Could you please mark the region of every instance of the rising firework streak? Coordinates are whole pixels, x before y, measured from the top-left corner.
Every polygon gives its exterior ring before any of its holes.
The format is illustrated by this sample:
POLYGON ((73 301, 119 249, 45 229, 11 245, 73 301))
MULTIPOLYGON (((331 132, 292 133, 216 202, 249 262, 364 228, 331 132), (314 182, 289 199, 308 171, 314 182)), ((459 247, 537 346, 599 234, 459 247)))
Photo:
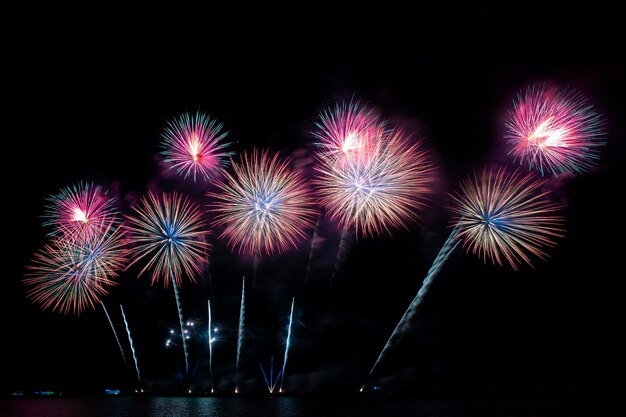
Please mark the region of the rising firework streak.
POLYGON ((240 361, 241 353, 243 345, 244 337, 245 312, 245 277, 243 277, 242 282, 242 290, 240 308, 239 322, 238 331, 237 346, 236 365, 236 369, 238 372, 240 361))
POLYGON ((290 345, 292 329, 293 315, 294 308, 295 302, 295 297, 292 298, 291 310, 289 318, 288 331, 285 346, 284 358, 282 367, 281 372, 281 379, 279 392, 282 392, 283 383, 288 356, 290 345))
POLYGON ((139 369, 138 362, 134 345, 129 326, 122 305, 120 305, 120 307, 125 325, 133 357, 138 380, 141 389, 141 377, 139 369))
POLYGON ((211 382, 211 391, 213 394, 214 388, 214 382, 212 362, 213 360, 213 345, 212 347, 214 341, 213 336, 212 320, 211 303, 208 299, 208 335, 209 357, 209 367, 211 382))
POLYGON ((107 318, 113 333, 116 340, 125 364, 128 366, 128 361, 127 363, 126 357, 119 338, 107 309, 102 301, 100 301, 100 303, 107 318))
POLYGON ((437 274, 444 263, 457 246, 459 242, 456 239, 459 227, 458 226, 453 229, 434 261, 417 294, 394 329, 371 369, 369 373, 370 378, 377 366, 386 355, 389 349, 395 344, 396 340, 405 330, 421 304, 425 295, 429 289, 434 278, 437 274))

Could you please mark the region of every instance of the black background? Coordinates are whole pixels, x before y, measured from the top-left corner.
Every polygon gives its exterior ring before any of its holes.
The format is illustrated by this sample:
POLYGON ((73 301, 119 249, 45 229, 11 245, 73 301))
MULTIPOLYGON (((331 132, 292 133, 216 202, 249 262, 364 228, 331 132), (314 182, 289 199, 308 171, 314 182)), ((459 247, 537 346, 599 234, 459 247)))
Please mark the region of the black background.
MULTIPOLYGON (((501 145, 504 116, 516 92, 530 82, 544 81, 573 86, 588 95, 608 120, 608 141, 598 168, 563 183, 558 198, 566 204, 567 236, 551 254, 551 259, 517 271, 488 265, 458 250, 443 269, 410 331, 368 382, 396 391, 487 393, 591 393, 611 389, 610 379, 619 378, 623 308, 621 296, 624 202, 624 32, 612 22, 614 11, 513 3, 414 11, 384 8, 368 17, 321 8, 295 13, 298 17, 266 19, 249 19, 216 11, 200 17, 192 10, 155 21, 138 16, 74 23, 43 19, 23 26, 8 51, 6 84, 10 93, 4 140, 4 217, 8 228, 0 314, 5 368, 0 379, 0 391, 47 389, 68 392, 99 392, 106 387, 136 388, 133 370, 125 367, 103 312, 90 310, 78 318, 43 312, 25 300, 24 267, 46 237, 40 221, 45 198, 82 178, 110 185, 126 205, 149 188, 185 191, 205 205, 204 187, 189 185, 161 172, 158 155, 159 134, 165 122, 183 111, 204 110, 224 123, 236 152, 256 146, 278 150, 305 166, 310 162, 312 125, 319 109, 353 94, 426 141, 439 167, 437 190, 421 224, 388 236, 353 242, 336 281, 329 285, 339 234, 331 222, 323 222, 309 285, 303 283, 310 241, 282 256, 264 259, 256 282, 248 281, 247 327, 241 376, 233 375, 241 276, 251 276, 252 261, 232 253, 212 234, 211 275, 205 274, 198 285, 186 284, 181 292, 184 315, 206 326, 206 298, 211 297, 220 329, 213 362, 218 390, 231 392, 238 381, 244 391, 264 390, 258 363, 273 356, 280 364, 291 297, 296 296, 296 320, 285 385, 291 391, 356 390, 367 380, 367 373, 447 235, 448 214, 441 207, 460 179, 490 163, 510 164, 501 145)), ((175 376, 183 354, 163 348, 167 332, 177 321, 173 292, 139 279, 131 268, 105 301, 126 344, 118 303, 127 310, 146 389, 154 391, 178 391, 187 387, 175 376)), ((192 389, 207 390, 206 337, 192 343, 192 364, 199 362, 192 389)))

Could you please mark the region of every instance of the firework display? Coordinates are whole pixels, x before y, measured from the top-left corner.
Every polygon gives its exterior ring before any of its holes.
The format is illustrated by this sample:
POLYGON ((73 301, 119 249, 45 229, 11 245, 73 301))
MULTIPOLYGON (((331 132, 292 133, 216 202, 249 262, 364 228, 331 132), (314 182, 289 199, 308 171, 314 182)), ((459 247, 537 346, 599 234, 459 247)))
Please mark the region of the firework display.
POLYGON ((333 106, 325 109, 319 114, 318 120, 315 124, 316 128, 313 132, 314 137, 319 141, 315 144, 324 158, 337 159, 349 158, 356 155, 367 146, 369 130, 379 125, 379 117, 371 110, 354 100, 348 102, 344 101, 333 106))
POLYGON ((541 190, 545 181, 536 179, 533 173, 523 175, 501 168, 496 170, 486 168, 481 175, 462 181, 460 191, 452 195, 453 229, 434 261, 418 292, 396 326, 377 358, 369 373, 370 377, 399 336, 406 330, 408 324, 420 306, 434 279, 450 255, 459 244, 486 261, 487 258, 501 266, 505 259, 515 271, 522 262, 532 266, 530 254, 543 259, 547 257, 545 248, 555 246, 554 239, 563 236, 563 227, 564 219, 557 213, 562 207, 550 201, 550 192, 541 190))
POLYGON ((117 226, 114 217, 99 233, 86 235, 79 239, 55 237, 40 250, 35 253, 33 263, 28 267, 29 271, 24 281, 30 287, 27 294, 28 298, 45 309, 50 309, 64 314, 71 313, 79 315, 87 308, 93 309, 103 296, 108 294, 108 287, 116 284, 115 279, 126 265, 127 260, 124 245, 124 232, 117 226))
POLYGON ((485 260, 489 259, 501 266, 505 260, 516 270, 521 262, 532 265, 531 254, 544 260, 547 256, 545 248, 556 246, 554 239, 563 236, 564 219, 557 212, 562 208, 549 200, 549 191, 542 191, 543 181, 535 179, 534 174, 520 175, 516 172, 510 173, 503 168, 496 170, 484 170, 480 176, 465 180, 461 184, 460 191, 452 195, 453 205, 451 209, 454 215, 452 222, 458 226, 458 239, 462 240, 463 247, 485 260))
POLYGON ((222 132, 223 126, 207 115, 198 112, 193 115, 186 112, 168 123, 161 135, 163 141, 161 145, 163 149, 162 153, 167 164, 185 178, 191 177, 195 183, 198 179, 209 180, 216 176, 228 159, 229 152, 227 150, 229 144, 222 141, 227 136, 227 132, 222 132))
POLYGON ((541 174, 580 173, 587 171, 598 163, 600 148, 604 143, 605 133, 605 123, 603 118, 581 93, 571 89, 550 88, 542 84, 534 84, 518 94, 508 115, 505 138, 510 148, 509 153, 521 164, 525 164, 531 169, 538 170, 541 174))
POLYGON ((187 375, 189 372, 188 352, 186 340, 183 335, 183 315, 178 288, 181 284, 183 275, 187 276, 191 281, 195 281, 195 275, 201 273, 201 266, 207 263, 207 252, 211 245, 205 239, 208 232, 199 207, 189 199, 176 193, 162 193, 160 197, 150 191, 147 197, 143 197, 138 205, 133 207, 135 216, 128 216, 129 241, 132 246, 130 253, 133 258, 130 265, 144 258, 148 260, 139 275, 152 268, 152 285, 162 279, 166 289, 172 281, 178 312, 187 375))
POLYGON ((318 153, 317 176, 314 182, 322 205, 327 210, 328 216, 343 228, 354 228, 357 236, 374 236, 407 225, 418 220, 418 210, 425 208, 427 195, 431 192, 430 186, 433 180, 433 166, 427 153, 420 143, 412 143, 405 133, 398 129, 390 131, 379 126, 368 130, 368 136, 360 152, 352 157, 340 160, 318 153))
POLYGON ((99 234, 105 228, 109 227, 112 219, 116 218, 117 213, 115 200, 102 186, 87 182, 79 182, 74 185, 62 188, 58 193, 51 196, 47 199, 44 216, 44 225, 54 228, 49 234, 56 236, 60 235, 67 238, 76 239, 90 239, 99 234))
POLYGON ((169 286, 170 282, 180 285, 184 275, 190 280, 195 282, 195 276, 201 273, 202 265, 207 264, 207 253, 211 245, 205 240, 208 233, 202 213, 197 205, 188 198, 176 193, 163 193, 159 195, 149 191, 147 197, 143 197, 137 205, 133 207, 134 214, 127 216, 128 241, 131 246, 131 265, 145 258, 147 262, 138 275, 152 269, 152 284, 162 280, 165 287, 169 286))
POLYGON ((268 151, 255 150, 250 154, 244 152, 239 161, 232 161, 233 174, 225 173, 225 180, 216 182, 220 192, 207 194, 215 199, 215 206, 210 210, 216 213, 214 225, 223 228, 220 238, 226 238, 229 248, 250 254, 283 252, 290 247, 296 246, 299 240, 306 236, 308 230, 312 228, 314 215, 313 200, 304 182, 304 178, 297 172, 289 168, 290 160, 280 160, 278 153, 271 155, 268 151))
MULTIPOLYGON (((116 316, 111 316, 102 299, 122 274, 150 277, 150 286, 173 287, 180 333, 168 326, 165 347, 171 349, 179 382, 190 395, 201 382, 197 376, 208 375, 204 389, 211 393, 253 388, 246 365, 266 354, 280 342, 283 360, 275 375, 273 355, 267 367, 259 363, 268 393, 282 392, 290 352, 290 376, 298 367, 296 343, 291 339, 305 332, 320 334, 321 323, 307 323, 330 313, 323 306, 333 286, 323 287, 319 275, 334 280, 352 245, 364 245, 366 255, 372 249, 358 239, 385 238, 422 221, 434 190, 440 186, 439 171, 424 143, 381 117, 376 111, 353 98, 321 110, 313 126, 314 151, 303 157, 306 148, 299 148, 289 157, 257 147, 234 156, 222 125, 202 112, 184 113, 168 122, 161 134, 161 155, 166 165, 184 179, 192 179, 195 189, 187 196, 176 190, 181 181, 167 176, 150 183, 147 193, 137 200, 131 189, 118 201, 106 187, 90 182, 77 182, 46 199, 43 224, 47 229, 46 244, 35 252, 24 276, 28 299, 46 311, 78 315, 101 304, 127 368, 131 365, 115 326, 116 316), (253 256, 252 281, 242 281, 240 294, 224 294, 225 281, 240 278, 251 266, 245 262, 223 262, 219 272, 228 271, 213 287, 207 271, 213 239, 223 244, 222 253, 235 260, 240 255, 253 256), (259 338, 258 314, 276 313, 275 295, 292 298, 286 332, 277 332, 273 342, 259 338), (208 329, 183 314, 182 302, 189 298, 206 304, 208 329), (312 235, 310 247, 295 250, 284 264, 265 267, 268 257, 283 257, 312 235), (206 292, 189 297, 182 285, 187 281, 200 282, 199 289, 206 292), (216 342, 215 316, 220 319, 220 344, 216 342), (306 266, 294 272, 299 255, 306 266), (294 324, 295 296, 300 299, 294 324), (296 278, 304 273, 303 288, 296 278)), ((456 191, 449 193, 449 210, 440 219, 449 223, 448 234, 427 238, 442 244, 418 291, 384 345, 368 374, 370 379, 409 327, 439 274, 458 247, 488 263, 514 271, 535 266, 536 260, 546 260, 565 232, 564 204, 556 202, 566 199, 553 191, 566 176, 588 171, 598 163, 606 132, 606 123, 593 104, 578 91, 535 84, 518 93, 506 121, 505 140, 514 162, 524 168, 486 168, 461 181, 456 191)), ((137 382, 143 393, 138 357, 145 348, 141 332, 132 333, 125 311, 134 311, 118 302, 134 364, 137 382)), ((148 387, 150 361, 144 360, 143 378, 148 387)), ((352 292, 358 274, 341 283, 352 292)), ((338 296, 330 308, 335 309, 345 299, 338 296)), ((370 275, 358 283, 372 285, 370 275)), ((295 374, 287 382, 295 387, 295 374)), ((131 316, 133 327, 140 318, 131 316)))

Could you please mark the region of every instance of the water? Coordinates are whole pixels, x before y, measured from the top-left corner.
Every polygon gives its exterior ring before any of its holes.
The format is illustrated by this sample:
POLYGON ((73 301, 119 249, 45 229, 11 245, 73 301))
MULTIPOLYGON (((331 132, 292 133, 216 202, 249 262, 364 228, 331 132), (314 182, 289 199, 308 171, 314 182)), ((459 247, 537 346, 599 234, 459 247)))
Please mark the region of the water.
POLYGON ((289 417, 293 416, 304 417, 412 416, 417 417, 572 417, 597 416, 597 413, 588 413, 572 402, 552 400, 462 400, 422 399, 405 396, 358 397, 268 397, 150 397, 76 398, 34 398, 0 399, 0 417, 130 417, 152 416, 187 417, 272 416, 289 417))

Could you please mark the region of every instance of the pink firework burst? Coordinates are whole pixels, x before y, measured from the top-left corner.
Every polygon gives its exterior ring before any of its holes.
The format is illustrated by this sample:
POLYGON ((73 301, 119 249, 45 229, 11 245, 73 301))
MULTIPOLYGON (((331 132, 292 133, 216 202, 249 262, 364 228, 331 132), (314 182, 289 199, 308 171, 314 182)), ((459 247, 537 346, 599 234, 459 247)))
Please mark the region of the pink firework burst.
POLYGON ((301 175, 297 172, 289 168, 289 159, 280 161, 278 152, 271 156, 268 151, 259 151, 255 149, 251 155, 244 152, 239 162, 231 161, 234 174, 226 173, 224 180, 217 183, 220 192, 206 194, 216 199, 216 206, 211 210, 216 213, 215 225, 224 229, 219 237, 227 239, 229 247, 251 254, 281 252, 290 247, 295 247, 299 239, 306 237, 306 231, 313 227, 313 218, 316 213, 313 207, 313 201, 301 175))
POLYGON ((199 178, 206 180, 213 178, 220 170, 226 161, 229 154, 226 150, 229 144, 221 141, 227 136, 227 132, 222 132, 223 125, 218 123, 207 115, 200 113, 193 115, 185 113, 168 123, 161 135, 163 140, 162 145, 165 162, 186 178, 190 176, 193 177, 194 182, 199 178))
POLYGON ((433 181, 433 164, 429 161, 429 156, 420 143, 413 143, 402 130, 388 130, 380 126, 376 128, 369 128, 367 141, 360 152, 352 157, 338 160, 323 153, 318 153, 318 163, 316 169, 318 176, 315 181, 321 203, 327 209, 331 219, 336 219, 343 228, 355 227, 357 236, 371 236, 400 227, 406 227, 408 223, 418 220, 418 211, 425 206, 426 197, 431 191, 430 187, 433 181))
POLYGON ((51 235, 62 235, 69 239, 88 239, 102 232, 103 227, 107 227, 116 214, 115 199, 101 186, 86 182, 78 182, 77 184, 63 188, 59 193, 48 198, 48 203, 45 208, 44 219, 44 225, 54 226, 51 235))
POLYGON ((205 239, 209 232, 203 219, 203 214, 198 205, 193 202, 188 198, 176 193, 163 193, 159 195, 149 192, 147 197, 142 197, 139 203, 133 207, 134 214, 127 217, 128 242, 132 247, 130 251, 131 265, 146 257, 148 261, 140 272, 140 276, 148 270, 152 270, 152 284, 162 279, 165 287, 169 287, 170 279, 179 287, 184 273, 194 283, 196 275, 202 273, 201 266, 208 263, 207 253, 211 246, 205 239))
POLYGON ((505 124, 506 130, 504 138, 510 146, 510 153, 521 163, 526 163, 530 169, 538 170, 543 176, 547 171, 555 175, 562 173, 572 174, 585 172, 596 164, 599 157, 600 147, 604 144, 605 130, 605 123, 603 118, 582 94, 573 90, 548 88, 544 85, 533 85, 518 94, 505 124))
POLYGON ((325 108, 319 115, 318 121, 315 123, 316 129, 313 133, 314 137, 319 141, 315 144, 320 148, 318 152, 327 157, 332 157, 338 159, 347 158, 357 153, 367 146, 369 129, 373 126, 380 125, 377 115, 370 109, 362 105, 357 101, 352 101, 338 103, 333 107, 325 108))
POLYGON ((87 308, 94 308, 102 296, 108 294, 107 287, 116 285, 115 278, 120 274, 127 262, 123 230, 117 226, 115 219, 111 219, 99 232, 72 239, 57 236, 53 237, 51 242, 35 253, 33 264, 29 266, 24 283, 31 286, 26 296, 33 302, 41 305, 42 309, 50 309, 64 314, 71 313, 79 315, 87 308))
POLYGON ((563 228, 564 218, 556 213, 562 208, 550 200, 549 192, 541 191, 544 181, 537 179, 532 172, 522 176, 516 172, 510 173, 501 168, 495 171, 485 169, 480 176, 467 179, 462 182, 460 191, 452 195, 453 204, 451 209, 455 216, 452 222, 459 227, 458 235, 467 251, 476 254, 486 262, 487 258, 501 266, 504 259, 516 270, 519 264, 526 263, 532 266, 530 254, 545 260, 547 255, 544 249, 555 246, 554 239, 563 236, 564 232, 563 228))

